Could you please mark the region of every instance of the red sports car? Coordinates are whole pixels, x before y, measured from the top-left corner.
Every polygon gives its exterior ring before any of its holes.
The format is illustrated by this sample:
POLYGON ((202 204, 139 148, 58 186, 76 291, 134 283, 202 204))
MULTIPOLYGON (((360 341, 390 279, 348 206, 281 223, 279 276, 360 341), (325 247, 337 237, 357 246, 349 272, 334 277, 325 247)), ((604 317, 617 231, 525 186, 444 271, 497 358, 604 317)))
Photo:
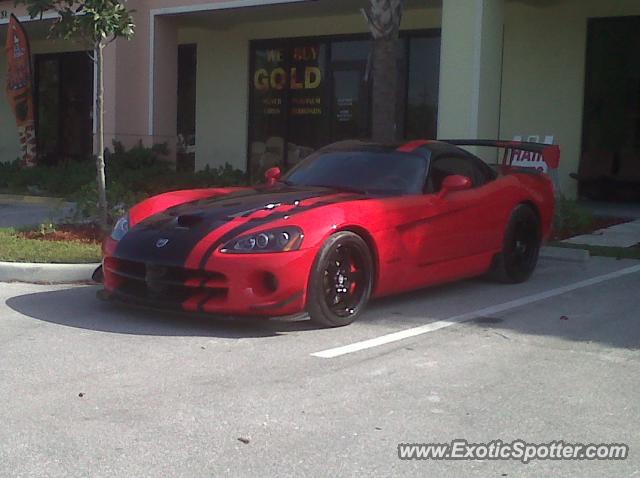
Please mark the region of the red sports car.
POLYGON ((371 297, 380 297, 445 282, 489 273, 501 281, 514 283, 527 280, 536 266, 541 243, 550 233, 554 208, 554 188, 548 176, 536 170, 510 167, 510 156, 525 151, 555 169, 559 161, 559 147, 528 143, 488 141, 415 141, 398 147, 350 141, 328 146, 306 158, 281 178, 277 167, 267 171, 267 185, 244 188, 204 189, 171 192, 152 197, 133 207, 125 218, 120 219, 103 245, 103 297, 158 307, 213 314, 277 317, 308 312, 312 320, 323 326, 342 326, 353 322, 362 312, 371 297), (491 167, 460 146, 493 146, 505 150, 502 164, 491 167))

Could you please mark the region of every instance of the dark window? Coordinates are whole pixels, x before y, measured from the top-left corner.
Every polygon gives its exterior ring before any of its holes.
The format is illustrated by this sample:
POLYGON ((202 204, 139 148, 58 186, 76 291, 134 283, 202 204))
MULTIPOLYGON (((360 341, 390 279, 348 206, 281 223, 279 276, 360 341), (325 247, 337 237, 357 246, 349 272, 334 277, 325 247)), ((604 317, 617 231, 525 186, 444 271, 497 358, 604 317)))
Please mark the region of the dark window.
POLYGON ((582 148, 579 171, 580 175, 579 188, 581 195, 597 199, 640 200, 640 54, 640 16, 597 18, 589 20, 588 27, 582 148))
POLYGON ((316 153, 308 157, 292 170, 283 180, 288 184, 302 186, 322 186, 361 191, 369 193, 419 194, 422 188, 426 171, 427 162, 425 158, 404 153, 392 152, 372 152, 355 151, 347 152, 316 153))
POLYGON ((371 48, 371 43, 368 39, 359 41, 336 41, 331 44, 332 97, 331 124, 331 142, 346 139, 363 138, 369 135, 370 127, 370 107, 371 93, 370 86, 365 77, 368 59, 371 48))
POLYGON ((406 115, 405 135, 407 139, 435 139, 437 135, 437 120, 440 64, 440 35, 436 36, 412 37, 408 40, 409 56, 407 90, 406 115))
POLYGON ((55 164, 60 161, 72 159, 77 160, 90 160, 93 150, 93 83, 94 67, 87 51, 77 52, 35 55, 35 76, 37 113, 36 120, 38 161, 43 164, 55 164))
POLYGON ((461 175, 470 178, 474 187, 480 187, 495 178, 491 169, 479 160, 471 156, 441 156, 432 161, 425 189, 425 193, 432 193, 440 191, 444 179, 450 175, 461 175))
POLYGON ((177 95, 177 129, 178 137, 177 160, 177 166, 179 170, 193 171, 195 167, 196 99, 197 55, 197 44, 186 44, 178 46, 178 72, 177 95))

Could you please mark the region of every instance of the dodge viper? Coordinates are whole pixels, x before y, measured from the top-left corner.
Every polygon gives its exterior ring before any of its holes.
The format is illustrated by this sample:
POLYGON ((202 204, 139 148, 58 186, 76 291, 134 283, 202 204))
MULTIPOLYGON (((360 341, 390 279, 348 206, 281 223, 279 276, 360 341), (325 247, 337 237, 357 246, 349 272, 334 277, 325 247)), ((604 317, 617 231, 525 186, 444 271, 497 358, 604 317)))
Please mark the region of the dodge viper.
POLYGON ((353 141, 337 143, 316 151, 283 175, 277 167, 266 171, 267 184, 252 187, 200 189, 164 193, 139 203, 120 219, 103 245, 103 264, 98 272, 105 285, 99 296, 153 307, 212 314, 276 317, 306 313, 320 326, 343 326, 356 320, 370 299, 450 281, 487 274, 507 283, 525 282, 535 269, 541 244, 550 234, 554 209, 554 188, 550 177, 537 170, 510 166, 509 157, 515 152, 527 151, 553 169, 559 167, 559 147, 533 143, 453 140, 449 141, 414 141, 397 147, 353 141), (499 163, 491 166, 467 150, 469 146, 499 148, 505 152, 499 163))

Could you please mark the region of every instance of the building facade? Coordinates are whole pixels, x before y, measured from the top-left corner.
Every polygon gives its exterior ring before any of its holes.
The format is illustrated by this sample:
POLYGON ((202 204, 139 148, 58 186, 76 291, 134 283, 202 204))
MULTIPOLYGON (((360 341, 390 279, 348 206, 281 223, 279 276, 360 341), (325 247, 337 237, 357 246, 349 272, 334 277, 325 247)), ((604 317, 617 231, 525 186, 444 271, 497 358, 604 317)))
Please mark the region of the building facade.
MULTIPOLYGON (((370 131, 371 86, 368 63, 372 43, 361 10, 367 0, 128 0, 127 6, 135 10, 136 34, 132 41, 118 40, 105 49, 105 128, 107 145, 116 139, 125 145, 167 143, 180 164, 198 169, 230 163, 257 178, 264 169, 275 164, 290 166, 317 147, 336 140, 367 136, 370 131)), ((639 0, 406 0, 398 57, 399 86, 398 131, 405 138, 551 138, 562 147, 562 163, 557 177, 562 191, 570 197, 576 194, 579 182, 569 176, 579 172, 581 189, 588 190, 591 178, 604 178, 640 189, 640 22, 639 0)), ((1 0, 0 37, 3 42, 9 13, 17 14, 30 35, 34 66, 39 158, 44 162, 90 157, 92 148, 94 69, 80 42, 47 39, 51 18, 32 20, 11 2, 1 0)), ((18 138, 9 104, 0 100, 0 160, 14 160, 19 154, 18 138)), ((0 52, 0 81, 4 82, 6 56, 0 52)))

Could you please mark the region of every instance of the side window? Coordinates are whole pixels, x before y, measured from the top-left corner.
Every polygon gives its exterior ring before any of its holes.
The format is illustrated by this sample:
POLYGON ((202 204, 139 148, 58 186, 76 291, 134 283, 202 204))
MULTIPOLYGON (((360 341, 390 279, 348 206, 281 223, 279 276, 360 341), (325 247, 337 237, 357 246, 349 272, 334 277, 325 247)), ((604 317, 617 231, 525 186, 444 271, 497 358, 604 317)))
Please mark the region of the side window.
POLYGON ((467 159, 462 157, 446 156, 442 156, 435 159, 432 163, 430 169, 425 192, 428 193, 434 193, 440 191, 444 179, 450 175, 463 175, 469 177, 472 181, 475 188, 476 180, 473 164, 467 159))
POLYGON ((444 178, 450 175, 462 175, 471 179, 474 187, 479 187, 493 179, 489 168, 484 165, 485 164, 473 157, 455 156, 440 156, 433 161, 430 168, 429 174, 425 188, 425 193, 434 193, 440 191, 444 178))

